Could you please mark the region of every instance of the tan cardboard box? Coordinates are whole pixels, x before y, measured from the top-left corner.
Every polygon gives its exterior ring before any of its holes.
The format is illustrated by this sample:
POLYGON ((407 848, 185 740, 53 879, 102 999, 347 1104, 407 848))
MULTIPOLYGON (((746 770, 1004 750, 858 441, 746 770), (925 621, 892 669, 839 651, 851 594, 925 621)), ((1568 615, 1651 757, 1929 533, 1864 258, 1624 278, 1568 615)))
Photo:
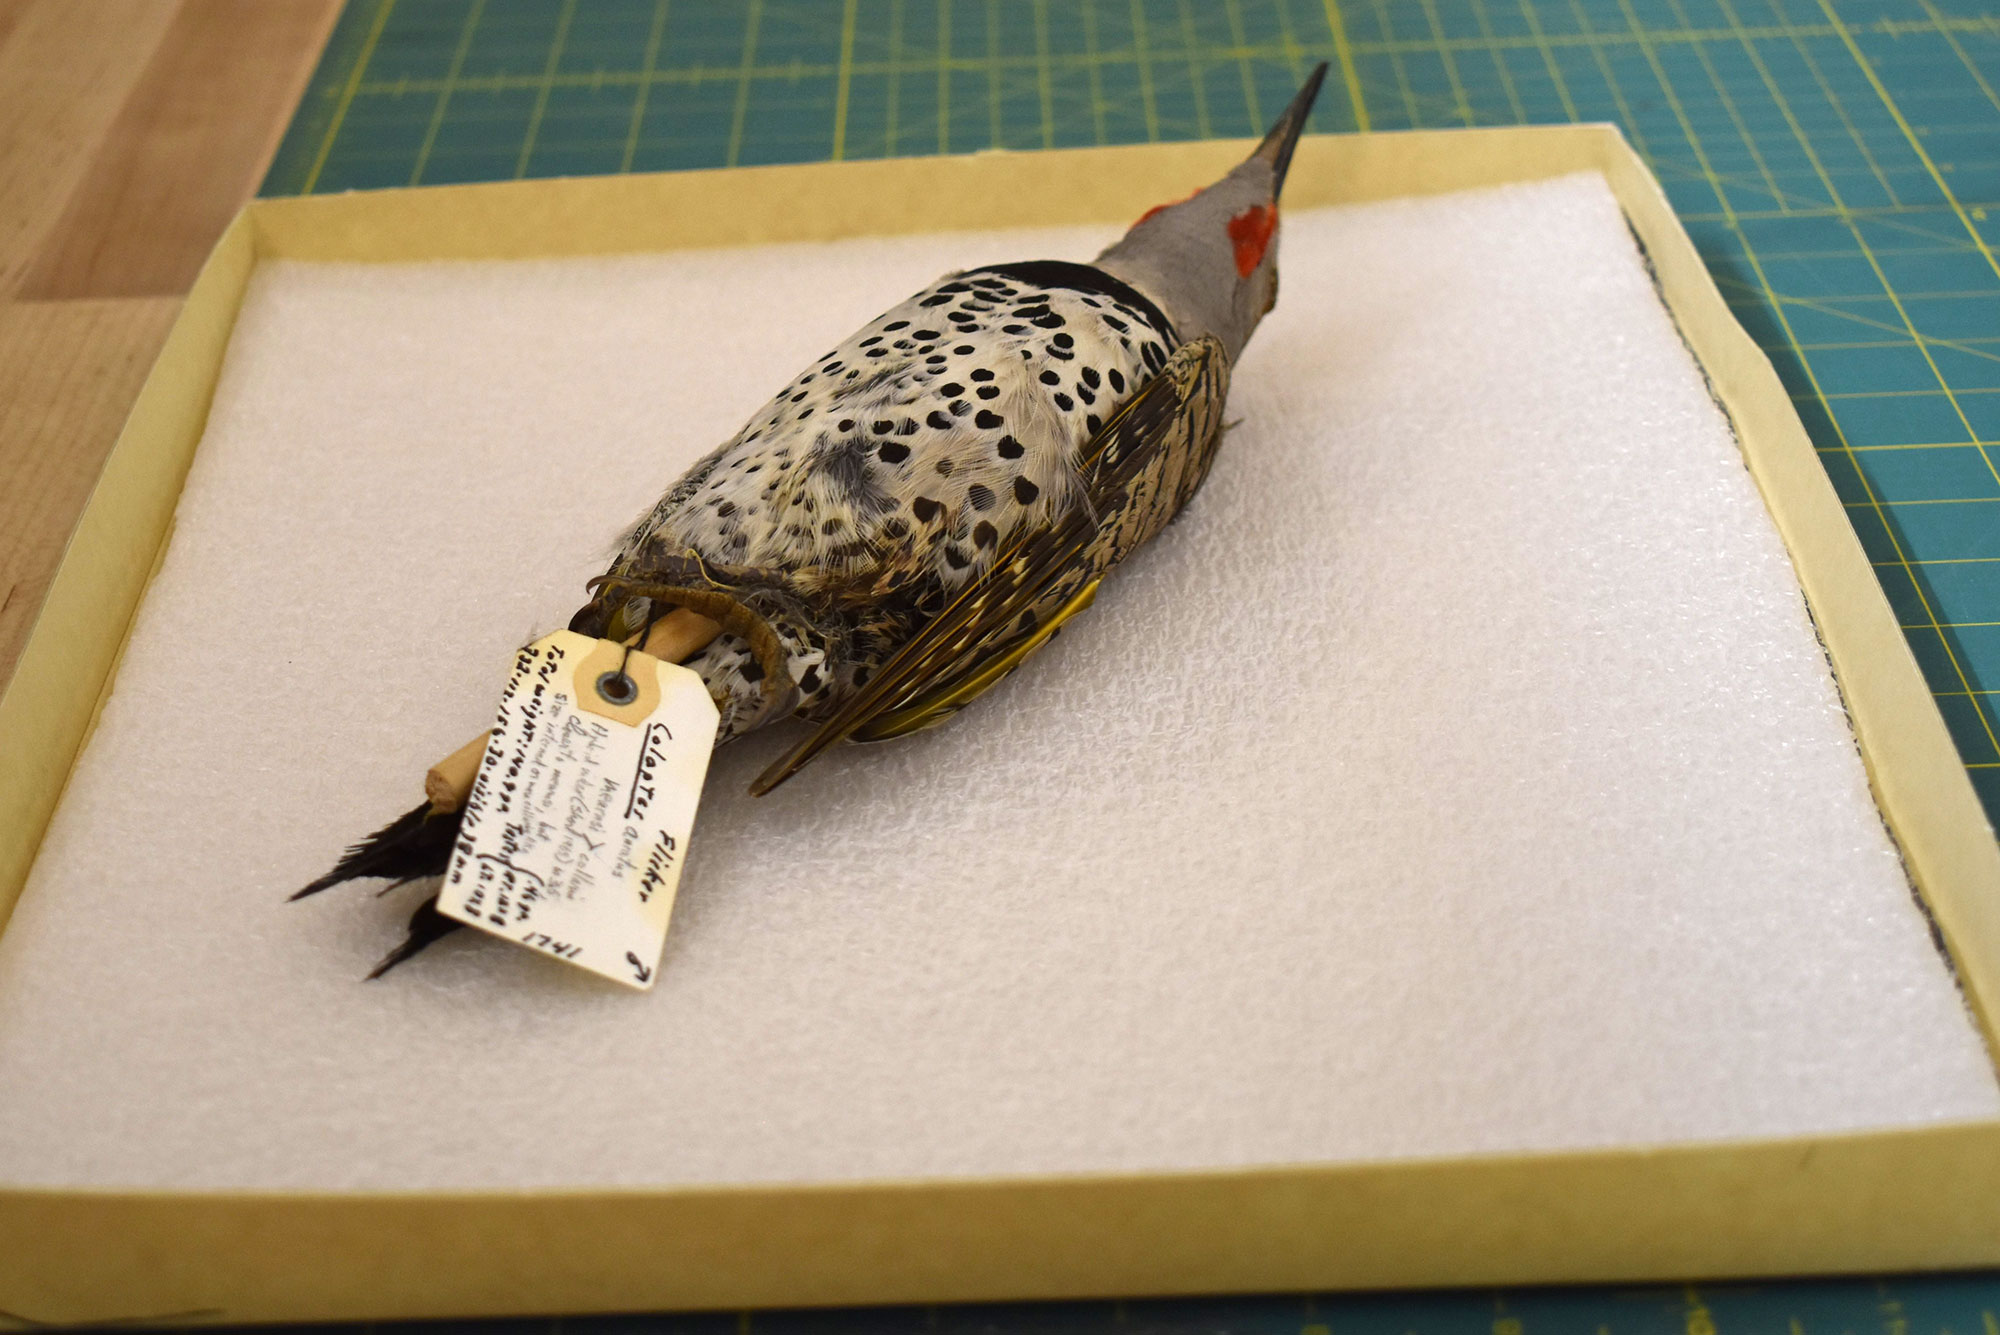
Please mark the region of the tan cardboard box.
MULTIPOLYGON (((2000 1122, 1813 1139, 1174 1174, 691 1190, 598 1190, 471 1194, 141 1193, 0 1190, 0 1311, 41 1322, 306 1320, 1215 1291, 1625 1280, 2000 1264, 2000 1122)), ((560 256, 835 238, 903 231, 916 196, 932 229, 1129 220, 1173 182, 1204 183, 1241 158, 1242 144, 1195 144, 513 183, 254 202, 230 227, 195 286, 85 512, 0 711, 0 925, 11 907, 117 667, 126 632, 166 543, 245 286, 259 259, 394 260, 560 256)), ((1853 720, 1879 805, 1938 924, 1990 1043, 2000 1004, 2000 850, 1873 573, 1772 367, 1732 318, 1654 181, 1612 127, 1562 127, 1323 137, 1301 143, 1286 195, 1294 207, 1424 194, 1595 169, 1607 178, 1655 267, 1662 294, 1726 410, 1793 560, 1853 720)))

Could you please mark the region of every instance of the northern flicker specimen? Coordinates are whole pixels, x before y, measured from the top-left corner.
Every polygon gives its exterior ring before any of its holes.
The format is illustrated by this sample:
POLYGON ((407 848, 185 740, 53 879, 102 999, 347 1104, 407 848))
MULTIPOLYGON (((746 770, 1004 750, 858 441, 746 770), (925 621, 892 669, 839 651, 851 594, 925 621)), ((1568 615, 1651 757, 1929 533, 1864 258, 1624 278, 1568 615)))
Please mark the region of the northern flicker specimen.
MULTIPOLYGON (((764 794, 835 742, 886 739, 941 723, 1018 666, 1090 602, 1103 575, 1165 526, 1203 483, 1218 443, 1232 366, 1277 295, 1277 204, 1293 151, 1327 69, 1320 65, 1248 159, 1190 199, 1153 208, 1089 265, 1043 259, 952 273, 878 316, 794 377, 731 439, 698 463, 629 532, 569 629, 645 648, 699 672, 721 714, 717 745, 787 715, 815 724, 813 732, 760 775, 751 791, 764 794)), ((426 802, 356 846, 294 899, 364 876, 411 882, 446 871, 483 735, 431 773, 426 802)), ((434 897, 416 910, 406 940, 376 967, 375 977, 460 924, 436 912, 434 897)))

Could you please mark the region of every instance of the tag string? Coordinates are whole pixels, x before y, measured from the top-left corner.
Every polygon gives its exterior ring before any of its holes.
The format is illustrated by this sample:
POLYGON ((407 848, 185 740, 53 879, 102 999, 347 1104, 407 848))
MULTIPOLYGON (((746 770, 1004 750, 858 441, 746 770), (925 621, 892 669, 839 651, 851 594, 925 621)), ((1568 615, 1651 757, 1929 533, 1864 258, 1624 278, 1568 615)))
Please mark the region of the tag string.
POLYGON ((629 659, 635 648, 644 644, 653 626, 663 615, 658 609, 658 600, 648 599, 649 606, 647 615, 637 635, 625 643, 617 672, 620 677, 626 676, 629 659))

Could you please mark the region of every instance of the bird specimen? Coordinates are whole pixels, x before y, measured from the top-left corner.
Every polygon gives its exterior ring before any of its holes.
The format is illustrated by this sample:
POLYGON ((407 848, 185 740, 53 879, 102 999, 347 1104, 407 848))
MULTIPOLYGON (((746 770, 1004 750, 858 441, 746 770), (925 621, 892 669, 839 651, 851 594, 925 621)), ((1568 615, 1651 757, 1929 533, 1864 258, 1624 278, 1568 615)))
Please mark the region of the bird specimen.
MULTIPOLYGON (((716 745, 789 715, 813 730, 760 775, 751 792, 765 794, 835 742, 884 740, 941 723, 1015 669, 1091 602, 1103 576, 1177 515, 1205 479, 1222 434, 1222 411, 1235 361, 1277 296, 1278 201, 1291 158, 1327 68, 1320 65, 1247 160, 1191 198, 1153 208, 1090 264, 1041 259, 952 273, 878 316, 796 375, 732 438, 695 465, 629 531, 568 628, 679 663, 699 674, 720 714, 716 745)), ((362 842, 294 899, 361 877, 407 882, 443 874, 457 844, 466 795, 487 743, 483 734, 429 773, 425 802, 362 842)), ((369 975, 378 976, 458 926, 430 898, 412 916, 406 938, 369 975)))

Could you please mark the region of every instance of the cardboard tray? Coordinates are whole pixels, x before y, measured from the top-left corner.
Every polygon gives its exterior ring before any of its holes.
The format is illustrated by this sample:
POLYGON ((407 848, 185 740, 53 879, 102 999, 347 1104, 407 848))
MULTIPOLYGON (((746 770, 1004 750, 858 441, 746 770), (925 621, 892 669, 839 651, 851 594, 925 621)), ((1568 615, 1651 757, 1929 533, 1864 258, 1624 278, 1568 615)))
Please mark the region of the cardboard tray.
MULTIPOLYGON (((310 1320, 1703 1277, 2000 1265, 2000 1121, 1820 1138, 1206 1172, 693 1189, 344 1194, 0 1189, 0 1312, 37 1322, 310 1320)), ((1245 144, 1207 143, 493 184, 253 202, 229 227, 193 289, 78 526, 0 710, 0 926, 16 900, 65 783, 115 677, 125 635, 167 541, 243 292, 259 259, 367 260, 566 256, 895 234, 921 215, 928 230, 1126 221, 1162 195, 1215 178, 1242 157, 1245 144)), ((1655 269, 1661 293, 1725 409, 1794 563, 1851 715, 1876 797, 1992 1047, 2000 1005, 2000 849, 1869 564, 1772 367, 1731 316, 1658 187, 1614 127, 1566 126, 1308 138, 1299 146, 1285 202, 1295 208, 1423 194, 1597 170, 1607 178, 1655 269)))

